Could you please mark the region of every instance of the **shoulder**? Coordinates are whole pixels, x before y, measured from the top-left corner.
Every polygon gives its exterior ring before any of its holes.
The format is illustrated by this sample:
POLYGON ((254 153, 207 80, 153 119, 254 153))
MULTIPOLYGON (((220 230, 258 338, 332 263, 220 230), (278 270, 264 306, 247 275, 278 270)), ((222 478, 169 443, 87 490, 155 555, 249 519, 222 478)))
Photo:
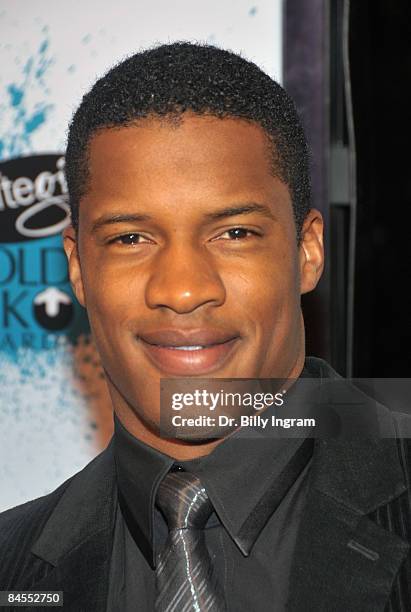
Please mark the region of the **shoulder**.
MULTIPOLYGON (((71 477, 49 494, 27 502, 0 513, 0 587, 6 576, 10 577, 16 571, 24 566, 32 556, 30 552, 52 515, 61 507, 63 502, 70 506, 78 506, 76 494, 79 490, 83 498, 81 508, 85 509, 93 494, 93 489, 98 481, 107 480, 109 461, 109 454, 107 449, 88 464, 82 470, 71 477)), ((61 516, 61 521, 68 517, 61 516)))
POLYGON ((40 524, 43 519, 47 519, 48 515, 56 505, 71 481, 76 476, 72 476, 55 490, 47 495, 40 497, 17 506, 0 513, 0 551, 2 550, 6 539, 12 539, 16 531, 20 531, 29 525, 40 524))
POLYGON ((33 544, 39 536, 50 515, 72 480, 72 477, 51 493, 42 497, 35 499, 0 513, 0 589, 10 588, 18 584, 22 585, 21 576, 27 577, 29 586, 32 572, 36 571, 41 562, 30 553, 33 544))
MULTIPOLYGON (((358 405, 361 405, 363 414, 366 414, 365 409, 372 409, 378 416, 380 423, 381 439, 388 438, 396 438, 400 452, 400 457, 402 463, 411 474, 411 409, 404 413, 393 410, 393 407, 387 404, 382 404, 372 396, 363 391, 356 385, 355 380, 347 379, 343 377, 330 366, 325 360, 311 356, 307 356, 305 362, 305 375, 319 380, 321 385, 324 381, 328 383, 328 389, 339 393, 343 390, 352 392, 352 399, 358 398, 358 405)), ((343 397, 346 401, 348 396, 344 395, 343 397)))

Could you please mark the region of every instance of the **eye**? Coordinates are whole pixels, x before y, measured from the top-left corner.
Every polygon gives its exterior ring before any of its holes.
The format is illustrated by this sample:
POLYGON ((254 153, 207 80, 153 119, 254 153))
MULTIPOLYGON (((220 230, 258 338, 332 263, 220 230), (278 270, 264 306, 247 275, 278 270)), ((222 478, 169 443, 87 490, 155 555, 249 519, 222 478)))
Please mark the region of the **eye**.
POLYGON ((240 227, 236 227, 228 230, 215 239, 220 239, 227 240, 225 239, 234 240, 240 240, 248 238, 250 234, 255 236, 259 234, 258 233, 247 228, 240 227))
POLYGON ((150 242, 147 238, 138 233, 127 233, 129 234, 124 234, 115 238, 109 241, 110 243, 114 243, 126 245, 135 245, 150 242))

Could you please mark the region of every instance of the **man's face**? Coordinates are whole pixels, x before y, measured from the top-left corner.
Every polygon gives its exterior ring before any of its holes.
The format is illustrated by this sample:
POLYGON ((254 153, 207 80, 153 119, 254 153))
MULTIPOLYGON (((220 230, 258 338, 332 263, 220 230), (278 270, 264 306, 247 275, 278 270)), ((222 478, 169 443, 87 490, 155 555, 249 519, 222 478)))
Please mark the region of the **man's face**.
POLYGON ((113 402, 132 410, 141 422, 151 425, 159 420, 159 382, 161 378, 182 377, 266 378, 298 376, 304 360, 304 338, 299 295, 313 288, 321 272, 319 213, 306 222, 306 238, 298 249, 290 195, 287 185, 273 175, 271 158, 267 140, 261 127, 244 120, 187 115, 180 124, 154 119, 146 119, 131 127, 101 130, 90 143, 88 190, 80 205, 78 236, 68 229, 65 239, 72 283, 78 299, 87 309, 94 338, 106 373, 113 402))

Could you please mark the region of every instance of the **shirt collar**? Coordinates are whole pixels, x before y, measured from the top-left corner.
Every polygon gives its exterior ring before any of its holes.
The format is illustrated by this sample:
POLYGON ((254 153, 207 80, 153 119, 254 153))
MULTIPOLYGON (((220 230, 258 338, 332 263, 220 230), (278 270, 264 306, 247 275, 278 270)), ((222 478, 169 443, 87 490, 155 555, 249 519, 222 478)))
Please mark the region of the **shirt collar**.
MULTIPOLYGON (((276 438, 267 435, 265 430, 255 426, 252 437, 244 434, 244 430, 240 429, 213 450, 209 455, 190 461, 178 462, 143 443, 131 435, 115 415, 114 447, 120 507, 130 531, 151 567, 155 566, 154 553, 154 503, 159 483, 176 463, 199 477, 208 494, 219 519, 243 555, 248 555, 266 523, 310 460, 313 448, 312 440, 276 438)), ((305 367, 300 377, 313 376, 305 367)))

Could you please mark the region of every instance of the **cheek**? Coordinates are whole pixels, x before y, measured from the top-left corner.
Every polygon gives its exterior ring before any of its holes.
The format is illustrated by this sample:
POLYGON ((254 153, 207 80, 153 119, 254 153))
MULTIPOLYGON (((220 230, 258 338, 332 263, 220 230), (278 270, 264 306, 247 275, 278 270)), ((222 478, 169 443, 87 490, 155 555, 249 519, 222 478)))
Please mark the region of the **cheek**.
POLYGON ((246 316, 254 321, 259 326, 268 327, 280 316, 295 316, 294 307, 299 304, 299 270, 297 257, 290 252, 273 255, 270 251, 251 265, 244 265, 236 271, 235 275, 227 274, 224 280, 227 290, 227 296, 231 297, 233 306, 237 305, 246 316))
POLYGON ((95 271, 89 271, 85 278, 85 289, 88 315, 91 326, 95 334, 102 338, 114 337, 127 327, 127 322, 132 318, 138 316, 138 312, 143 304, 143 292, 141 284, 137 276, 124 275, 117 269, 106 268, 104 272, 100 270, 96 276, 95 271))

